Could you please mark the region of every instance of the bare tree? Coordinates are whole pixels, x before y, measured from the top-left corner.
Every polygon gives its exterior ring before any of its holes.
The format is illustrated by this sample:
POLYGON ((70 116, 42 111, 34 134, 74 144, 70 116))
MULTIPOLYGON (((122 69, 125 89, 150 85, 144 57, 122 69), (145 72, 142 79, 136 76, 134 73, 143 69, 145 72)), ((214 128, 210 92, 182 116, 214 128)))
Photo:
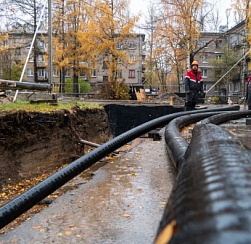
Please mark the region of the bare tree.
MULTIPOLYGON (((38 21, 40 17, 44 3, 42 0, 25 0, 27 1, 19 0, 10 0, 10 4, 11 8, 16 14, 12 16, 9 20, 14 28, 20 27, 25 31, 30 30, 34 35, 37 27, 38 21)), ((38 42, 37 38, 35 39, 33 50, 33 60, 34 78, 34 82, 38 82, 38 73, 37 56, 44 53, 38 46, 38 42)), ((29 46, 29 42, 25 45, 29 46)))
POLYGON ((210 25, 210 29, 213 31, 218 31, 219 29, 220 23, 221 25, 221 20, 219 12, 219 9, 215 9, 209 21, 210 25))

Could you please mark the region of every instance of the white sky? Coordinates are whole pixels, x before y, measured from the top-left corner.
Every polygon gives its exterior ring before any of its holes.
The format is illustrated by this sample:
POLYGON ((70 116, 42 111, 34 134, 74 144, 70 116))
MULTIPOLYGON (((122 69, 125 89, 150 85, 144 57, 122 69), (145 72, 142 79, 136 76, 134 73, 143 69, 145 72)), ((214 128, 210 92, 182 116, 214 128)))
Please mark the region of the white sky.
MULTIPOLYGON (((147 8, 149 1, 150 0, 131 0, 131 9, 132 13, 137 14, 140 12, 142 13, 142 18, 141 22, 145 22, 143 20, 143 15, 146 14, 147 14, 147 8)), ((217 7, 220 11, 221 25, 226 25, 227 21, 226 20, 226 16, 225 11, 226 9, 231 7, 231 0, 218 0, 217 3, 218 6, 217 7)), ((230 15, 230 21, 229 26, 230 27, 235 24, 231 21, 231 17, 232 18, 234 17, 230 15)))

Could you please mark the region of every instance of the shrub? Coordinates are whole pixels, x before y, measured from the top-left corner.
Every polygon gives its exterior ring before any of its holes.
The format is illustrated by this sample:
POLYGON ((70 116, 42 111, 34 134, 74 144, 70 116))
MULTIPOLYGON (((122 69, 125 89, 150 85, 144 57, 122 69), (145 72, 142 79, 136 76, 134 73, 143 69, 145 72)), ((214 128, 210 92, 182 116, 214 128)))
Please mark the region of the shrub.
POLYGON ((106 81, 101 85, 100 86, 100 94, 102 98, 118 100, 129 100, 130 97, 129 93, 130 89, 127 84, 124 83, 124 81, 114 80, 110 81, 106 81))
POLYGON ((220 97, 212 97, 212 98, 211 102, 214 103, 218 103, 220 99, 218 98, 220 97))
MULTIPOLYGON (((80 93, 90 93, 90 88, 91 90, 90 84, 86 81, 81 80, 83 79, 78 79, 78 85, 80 88, 79 94, 80 93)), ((68 78, 67 80, 66 78, 65 85, 65 92, 68 93, 73 93, 73 78, 68 78)))

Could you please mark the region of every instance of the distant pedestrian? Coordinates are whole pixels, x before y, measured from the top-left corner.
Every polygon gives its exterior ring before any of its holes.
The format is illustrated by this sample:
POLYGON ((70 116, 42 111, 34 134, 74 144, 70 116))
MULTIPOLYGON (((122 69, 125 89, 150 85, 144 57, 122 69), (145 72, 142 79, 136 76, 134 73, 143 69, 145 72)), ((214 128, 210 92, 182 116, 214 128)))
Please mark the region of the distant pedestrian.
POLYGON ((251 81, 250 83, 251 76, 249 76, 247 82, 246 97, 247 102, 248 106, 248 110, 251 110, 251 81))
POLYGON ((201 73, 198 69, 199 65, 197 61, 193 61, 191 65, 191 70, 188 70, 185 75, 185 83, 186 101, 185 103, 186 111, 194 110, 197 102, 198 96, 201 93, 203 93, 203 82, 201 73))

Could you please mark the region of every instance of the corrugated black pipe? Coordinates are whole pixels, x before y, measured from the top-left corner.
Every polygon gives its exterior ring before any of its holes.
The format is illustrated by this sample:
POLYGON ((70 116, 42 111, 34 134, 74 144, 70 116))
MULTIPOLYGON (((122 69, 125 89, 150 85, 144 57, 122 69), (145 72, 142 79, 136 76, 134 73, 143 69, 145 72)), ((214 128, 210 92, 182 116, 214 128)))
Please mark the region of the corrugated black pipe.
MULTIPOLYGON (((200 121, 200 120, 220 113, 222 112, 209 112, 205 113, 196 114, 181 116, 173 120, 166 126, 165 131, 165 139, 168 153, 173 163, 177 170, 180 168, 184 160, 184 156, 186 151, 189 144, 188 143, 180 134, 179 130, 186 125, 200 121)), ((230 112, 226 112, 224 113, 228 113, 230 112)))
POLYGON ((251 115, 251 111, 250 110, 246 110, 244 111, 240 111, 230 112, 226 114, 221 114, 210 117, 201 121, 201 123, 205 123, 220 124, 230 120, 238 119, 248 116, 246 115, 251 115))
POLYGON ((193 113, 201 113, 203 112, 227 110, 229 111, 234 110, 239 110, 240 106, 231 106, 227 107, 223 107, 212 109, 199 110, 186 112, 181 112, 161 117, 148 122, 142 125, 136 127, 126 132, 106 143, 80 158, 76 160, 69 165, 59 171, 46 179, 21 195, 17 197, 1 207, 0 208, 0 229, 32 207, 40 201, 52 193, 67 182, 82 172, 113 151, 143 134, 144 134, 155 128, 159 127, 164 126, 168 123, 173 119, 182 115, 187 115, 193 113))
POLYGON ((194 129, 194 134, 185 156, 185 160, 179 172, 176 183, 174 187, 166 207, 159 229, 157 238, 154 244, 179 244, 183 243, 190 244, 247 244, 251 243, 251 149, 238 140, 231 134, 220 127, 212 124, 197 124, 194 129))

